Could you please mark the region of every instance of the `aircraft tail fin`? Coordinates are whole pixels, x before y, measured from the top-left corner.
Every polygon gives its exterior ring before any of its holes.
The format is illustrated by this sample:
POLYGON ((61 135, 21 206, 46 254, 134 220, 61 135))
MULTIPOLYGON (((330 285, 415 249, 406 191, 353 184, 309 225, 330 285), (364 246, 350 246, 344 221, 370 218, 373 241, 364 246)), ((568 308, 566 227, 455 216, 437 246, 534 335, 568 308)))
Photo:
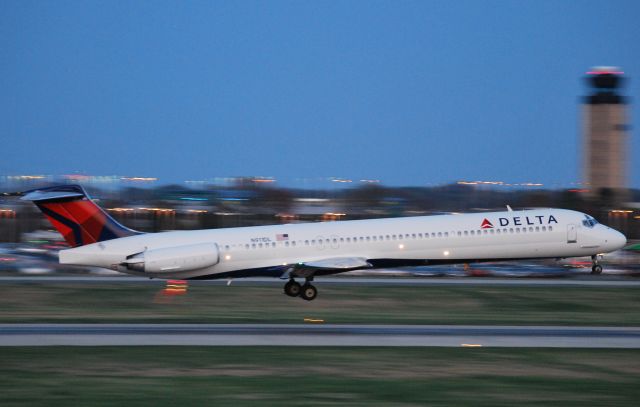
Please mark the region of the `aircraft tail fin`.
POLYGON ((125 227, 116 221, 91 200, 84 188, 79 185, 60 185, 56 186, 36 189, 20 193, 22 200, 32 201, 44 214, 52 224, 62 235, 71 248, 112 239, 134 235, 142 233, 125 227))

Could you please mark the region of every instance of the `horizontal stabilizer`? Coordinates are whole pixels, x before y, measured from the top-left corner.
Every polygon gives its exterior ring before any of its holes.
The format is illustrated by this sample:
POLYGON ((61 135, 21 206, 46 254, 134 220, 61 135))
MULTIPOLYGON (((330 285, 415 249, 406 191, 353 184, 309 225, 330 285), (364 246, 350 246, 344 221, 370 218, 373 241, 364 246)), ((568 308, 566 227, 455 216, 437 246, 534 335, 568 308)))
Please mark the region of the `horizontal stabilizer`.
POLYGON ((36 190, 25 193, 20 199, 27 201, 38 202, 52 200, 82 199, 85 195, 83 193, 70 191, 45 191, 36 190))

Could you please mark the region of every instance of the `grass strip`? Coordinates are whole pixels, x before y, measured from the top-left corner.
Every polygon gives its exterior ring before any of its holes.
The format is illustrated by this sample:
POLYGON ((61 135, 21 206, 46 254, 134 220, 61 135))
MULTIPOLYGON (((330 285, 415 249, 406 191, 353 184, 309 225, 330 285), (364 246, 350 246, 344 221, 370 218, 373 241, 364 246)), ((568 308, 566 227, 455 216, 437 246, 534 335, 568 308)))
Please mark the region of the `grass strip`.
POLYGON ((252 405, 330 405, 357 406, 361 405, 506 406, 520 405, 607 406, 634 406, 640 397, 640 350, 527 349, 403 348, 351 348, 203 347, 106 347, 92 348, 48 347, 44 348, 0 348, 0 403, 4 406, 49 406, 90 405, 94 406, 221 405, 247 406, 252 405))
POLYGON ((478 324, 618 326, 640 326, 640 287, 596 287, 508 286, 350 286, 319 284, 320 294, 316 300, 309 302, 283 295, 280 288, 269 286, 192 286, 185 295, 165 295, 158 287, 110 284, 3 284, 0 299, 0 323, 46 322, 51 323, 93 322, 154 323, 302 323, 304 319, 323 320, 328 323, 399 324, 478 324))

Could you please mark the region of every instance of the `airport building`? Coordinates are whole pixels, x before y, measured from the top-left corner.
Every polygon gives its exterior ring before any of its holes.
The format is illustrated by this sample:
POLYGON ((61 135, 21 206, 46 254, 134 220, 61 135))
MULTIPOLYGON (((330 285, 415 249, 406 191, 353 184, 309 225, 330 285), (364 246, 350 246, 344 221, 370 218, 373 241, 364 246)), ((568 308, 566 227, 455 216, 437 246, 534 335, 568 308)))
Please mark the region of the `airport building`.
POLYGON ((606 195, 616 201, 623 199, 628 183, 628 135, 627 114, 626 109, 627 99, 619 93, 625 79, 621 70, 614 67, 597 67, 588 72, 586 79, 590 89, 590 94, 583 98, 583 181, 591 192, 592 197, 602 197, 606 195))

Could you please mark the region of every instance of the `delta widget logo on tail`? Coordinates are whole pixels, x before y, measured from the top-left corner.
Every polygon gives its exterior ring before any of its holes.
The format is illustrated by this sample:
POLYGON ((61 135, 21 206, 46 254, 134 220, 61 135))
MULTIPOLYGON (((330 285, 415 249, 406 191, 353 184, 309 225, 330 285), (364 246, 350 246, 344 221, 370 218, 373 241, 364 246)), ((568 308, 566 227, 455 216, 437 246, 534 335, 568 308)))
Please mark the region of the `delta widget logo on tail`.
POLYGON ((482 229, 487 229, 494 228, 493 224, 486 218, 482 221, 481 226, 482 229))

